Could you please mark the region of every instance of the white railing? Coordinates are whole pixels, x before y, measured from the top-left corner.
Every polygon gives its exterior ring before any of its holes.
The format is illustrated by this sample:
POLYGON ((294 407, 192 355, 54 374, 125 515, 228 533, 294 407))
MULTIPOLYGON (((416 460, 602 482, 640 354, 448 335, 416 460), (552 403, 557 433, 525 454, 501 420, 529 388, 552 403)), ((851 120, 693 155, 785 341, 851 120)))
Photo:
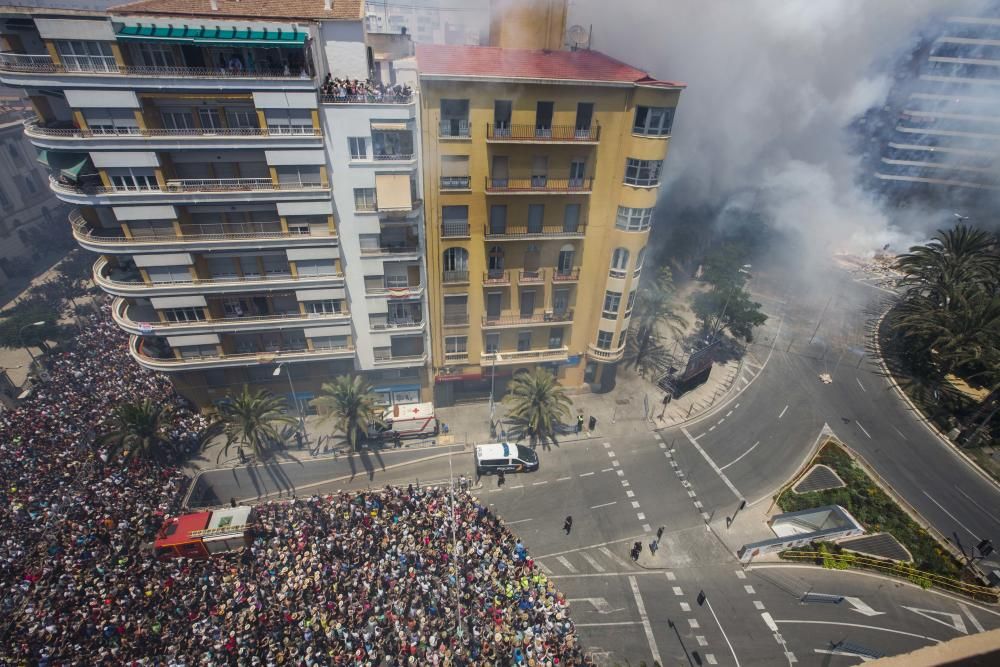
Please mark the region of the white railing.
POLYGON ((347 312, 327 313, 296 313, 216 318, 209 320, 173 321, 161 321, 157 320, 145 321, 134 320, 129 314, 129 304, 124 298, 118 297, 113 304, 112 314, 115 321, 122 328, 133 330, 139 330, 147 327, 149 331, 163 330, 167 332, 182 329, 224 328, 236 325, 248 325, 276 323, 286 323, 299 321, 306 323, 321 320, 349 320, 351 316, 347 312))
POLYGON ((312 80, 312 77, 304 70, 265 69, 243 70, 216 68, 118 65, 113 56, 61 56, 62 63, 56 65, 48 54, 32 54, 0 53, 0 70, 15 72, 62 73, 75 74, 105 74, 131 76, 177 78, 222 78, 251 79, 255 78, 312 80))
POLYGON ((51 57, 47 54, 29 54, 7 53, 0 53, 0 68, 16 71, 37 71, 46 69, 51 70, 54 66, 51 57))
POLYGON ((47 127, 37 118, 24 120, 25 132, 29 137, 87 139, 111 137, 116 138, 139 138, 158 137, 175 138, 179 137, 232 138, 288 136, 307 136, 322 137, 322 130, 311 127, 297 127, 294 131, 278 130, 274 128, 241 127, 233 128, 156 128, 118 127, 92 128, 87 129, 59 127, 47 127))
POLYGON ((109 267, 107 258, 101 257, 94 263, 93 270, 95 282, 101 286, 129 288, 139 291, 149 290, 153 291, 158 288, 185 287, 194 285, 215 286, 225 286, 230 285, 237 286, 250 284, 282 282, 288 281, 303 282, 343 280, 344 274, 340 273, 312 276, 292 276, 289 272, 278 274, 264 274, 248 276, 230 276, 206 278, 192 278, 188 280, 157 281, 147 284, 139 277, 132 279, 115 279, 106 274, 109 267))
POLYGON ((627 346, 623 345, 616 349, 612 349, 608 350, 599 348, 592 343, 588 345, 588 356, 596 360, 606 362, 612 362, 620 360, 623 358, 626 347, 627 346))
POLYGON ((318 189, 329 189, 327 185, 317 182, 274 183, 270 178, 190 179, 172 179, 167 181, 165 189, 155 185, 139 185, 105 186, 87 185, 79 186, 61 182, 50 175, 50 183, 53 190, 69 194, 88 195, 140 193, 153 193, 170 194, 190 192, 243 192, 266 191, 282 191, 318 189))
POLYGON ((350 95, 321 94, 320 99, 321 103, 326 104, 409 104, 413 102, 413 98, 412 94, 407 96, 391 94, 377 96, 372 94, 350 95))
POLYGON ((130 340, 129 347, 130 354, 141 364, 148 368, 159 370, 167 370, 185 367, 191 368, 233 365, 243 365, 247 363, 272 363, 276 361, 294 361, 326 356, 346 356, 353 355, 355 350, 354 346, 344 346, 311 350, 307 349, 228 353, 219 354, 182 357, 159 357, 148 354, 144 347, 145 340, 140 336, 133 335, 130 340))
POLYGON ((521 351, 501 351, 497 353, 481 353, 481 365, 496 363, 498 365, 512 364, 528 362, 540 362, 564 359, 568 357, 568 347, 564 346, 558 348, 525 350, 521 351))

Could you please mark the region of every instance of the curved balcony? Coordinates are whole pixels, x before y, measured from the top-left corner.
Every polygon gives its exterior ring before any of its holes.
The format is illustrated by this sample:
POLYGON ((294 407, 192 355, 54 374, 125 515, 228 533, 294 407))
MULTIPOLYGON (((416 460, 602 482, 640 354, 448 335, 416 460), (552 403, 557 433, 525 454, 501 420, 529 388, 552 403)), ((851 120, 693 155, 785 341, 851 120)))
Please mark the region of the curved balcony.
POLYGON ((177 322, 161 322, 153 308, 130 304, 124 299, 120 297, 114 300, 112 307, 112 316, 116 324, 128 333, 139 335, 177 335, 207 333, 279 330, 289 328, 300 328, 311 325, 325 325, 350 324, 351 318, 350 313, 290 314, 216 319, 212 320, 177 322))
POLYGON ((228 202, 306 200, 320 197, 330 192, 330 186, 322 183, 275 183, 269 178, 187 179, 172 179, 167 181, 165 186, 121 187, 117 186, 77 185, 61 182, 50 175, 50 187, 59 199, 72 204, 100 206, 130 204, 228 202))
POLYGON ((248 147, 285 148, 314 147, 322 145, 323 136, 321 130, 310 127, 295 127, 293 131, 276 132, 266 128, 166 129, 114 128, 110 129, 84 130, 59 124, 45 124, 38 117, 24 121, 24 132, 34 145, 45 149, 80 150, 106 149, 111 150, 169 150, 186 148, 197 149, 232 149, 248 147))
POLYGON ((93 269, 94 282, 102 289, 115 296, 132 297, 143 297, 200 294, 215 294, 233 292, 272 290, 307 289, 318 287, 340 287, 344 285, 344 274, 317 276, 266 275, 254 276, 192 279, 188 281, 161 282, 146 284, 137 273, 112 268, 105 257, 101 257, 95 263, 93 269))
POLYGON ((172 372, 231 367, 250 366, 261 364, 287 363, 344 359, 353 359, 356 351, 350 346, 340 348, 308 350, 280 350, 268 352, 244 353, 224 353, 220 355, 183 358, 157 356, 151 347, 144 345, 146 339, 140 336, 132 335, 129 342, 129 352, 139 365, 151 370, 166 372, 172 372))
POLYGON ((0 81, 17 87, 68 88, 130 88, 221 90, 284 90, 289 89, 311 91, 315 89, 315 84, 307 72, 263 69, 245 70, 198 67, 172 67, 121 65, 111 56, 81 56, 65 63, 56 64, 48 54, 0 53, 0 81))
POLYGON ((480 365, 485 367, 496 365, 500 366, 530 363, 537 363, 567 361, 569 356, 569 349, 565 346, 556 348, 512 351, 501 351, 497 353, 480 353, 480 365))
POLYGON ((626 346, 624 345, 616 349, 610 350, 601 349, 590 343, 588 346, 588 350, 587 354, 588 358, 600 363, 613 363, 621 360, 624 356, 626 346))
POLYGON ((130 239, 120 234, 114 234, 109 230, 94 230, 76 208, 69 215, 74 237, 81 247, 89 251, 112 254, 127 254, 168 251, 205 252, 213 250, 266 249, 320 245, 324 246, 335 245, 338 241, 337 235, 315 236, 285 232, 261 232, 206 234, 187 234, 183 236, 163 237, 134 237, 130 239))

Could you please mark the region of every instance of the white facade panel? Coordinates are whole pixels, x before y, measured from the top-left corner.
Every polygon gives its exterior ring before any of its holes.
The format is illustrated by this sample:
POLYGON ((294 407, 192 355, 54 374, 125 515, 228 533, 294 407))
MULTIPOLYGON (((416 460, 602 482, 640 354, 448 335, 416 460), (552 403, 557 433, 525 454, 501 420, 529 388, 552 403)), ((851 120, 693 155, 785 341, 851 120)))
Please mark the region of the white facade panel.
POLYGON ((333 213, 332 202, 330 199, 321 201, 287 202, 276 202, 278 216, 320 215, 330 215, 333 213))
POLYGON ((327 165, 326 156, 323 150, 266 150, 265 155, 267 164, 271 166, 300 165, 327 165))
POLYGON ((295 292, 297 300, 301 302, 313 301, 342 299, 346 298, 346 290, 343 288, 328 288, 330 289, 299 290, 295 292))
POLYGON ((257 91, 253 93, 254 104, 257 109, 318 109, 318 99, 316 93, 296 92, 263 92, 257 91))
POLYGON ((95 167, 100 168, 131 167, 158 167, 160 166, 156 152, 101 152, 91 152, 91 159, 95 167))
POLYGON ((120 222, 138 220, 172 220, 177 219, 177 213, 175 208, 170 205, 152 205, 148 206, 128 206, 112 207, 113 212, 116 220, 120 222))
POLYGON ((304 334, 306 338, 311 338, 329 336, 335 336, 350 335, 351 331, 350 325, 346 324, 338 326, 333 326, 309 328, 304 328, 304 334))
POLYGON ((112 41, 116 39, 115 33, 111 22, 107 20, 61 19, 52 19, 36 18, 34 22, 42 39, 83 40, 112 41))
POLYGON ((288 261, 319 259, 335 259, 340 256, 337 247, 331 246, 332 247, 310 248, 288 249, 287 252, 288 261))
POLYGON ((65 90, 66 103, 73 108, 125 108, 140 109, 140 104, 135 92, 126 90, 65 90))
POLYGON ((196 295, 191 296, 169 297, 151 297, 150 302, 153 308, 158 309, 193 307, 207 307, 207 302, 204 296, 196 295))
POLYGON ((174 347, 178 347, 198 345, 217 345, 221 342, 218 334, 201 334, 199 335, 167 336, 167 340, 170 346, 174 347))
POLYGON ((193 265, 193 260, 191 255, 187 253, 170 253, 166 254, 146 255, 133 255, 134 264, 138 267, 176 266, 189 265, 193 265))
POLYGON ((362 22, 358 21, 325 21, 321 23, 320 38, 325 54, 325 60, 330 68, 329 73, 335 78, 364 79, 368 78, 368 67, 367 50, 362 22))

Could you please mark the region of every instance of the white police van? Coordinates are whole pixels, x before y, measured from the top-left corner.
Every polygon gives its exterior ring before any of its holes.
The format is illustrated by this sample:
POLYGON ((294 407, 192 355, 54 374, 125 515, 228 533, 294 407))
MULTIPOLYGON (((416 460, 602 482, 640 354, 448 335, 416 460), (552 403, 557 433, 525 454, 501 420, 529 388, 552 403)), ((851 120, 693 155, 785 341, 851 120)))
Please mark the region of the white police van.
POLYGON ((496 474, 502 472, 529 472, 536 471, 540 465, 536 452, 528 447, 509 443, 495 443, 491 444, 476 445, 474 455, 477 475, 496 474))

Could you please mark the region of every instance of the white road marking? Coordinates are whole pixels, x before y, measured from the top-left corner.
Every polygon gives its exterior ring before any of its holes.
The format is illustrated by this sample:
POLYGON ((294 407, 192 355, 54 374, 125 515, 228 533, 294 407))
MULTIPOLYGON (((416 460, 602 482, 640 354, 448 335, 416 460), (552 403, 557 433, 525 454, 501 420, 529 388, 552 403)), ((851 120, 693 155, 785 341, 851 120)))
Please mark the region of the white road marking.
POLYGON ((535 486, 548 484, 548 480, 544 480, 544 481, 533 482, 532 485, 535 486))
POLYGON ((737 402, 734 406, 734 410, 735 409, 740 407, 740 403, 737 402))
POLYGON ((711 431, 716 430, 714 429, 718 427, 715 424, 708 429, 708 431, 711 431))
POLYGON ((657 432, 654 432, 654 438, 657 440, 662 440, 662 436, 657 432))
POLYGON ((744 585, 744 588, 746 593, 751 595, 755 594, 755 591, 752 585, 744 585))
POLYGON ((707 653, 706 652, 705 657, 707 664, 712 665, 717 665, 718 663, 717 659, 715 658, 714 654, 707 653))
POLYGON ((618 467, 620 466, 620 462, 617 460, 613 460, 612 463, 613 467, 617 468, 618 467))
POLYGON ((721 467, 720 470, 724 470, 737 462, 747 455, 757 447, 760 443, 760 441, 756 441, 748 450, 726 465, 721 467))
POLYGON ((625 488, 628 488, 630 485, 631 484, 627 481, 629 480, 619 480, 621 481, 621 485, 625 488))
POLYGON ((736 667, 740 667, 740 663, 735 651, 735 650, 715 612, 710 600, 706 596, 705 603, 719 628, 733 656, 736 667))
POLYGON ((893 430, 895 430, 904 440, 908 440, 906 437, 899 429, 894 426, 892 426, 893 430))
POLYGON ((717 422, 720 426, 725 420, 725 417, 723 417, 717 422))
POLYGON ((596 509, 614 505, 618 502, 616 501, 606 503, 593 506, 591 506, 590 509, 596 509))
POLYGON ((547 566, 540 562, 536 561, 535 560, 535 564, 539 566, 539 567, 545 574, 550 576, 555 573, 547 566))
POLYGON ((705 636, 699 636, 701 635, 697 636, 696 635, 696 640, 699 646, 703 647, 709 645, 705 636))
POLYGON ((652 532, 652 527, 648 524, 643 524, 642 527, 643 531, 647 533, 652 532))
POLYGON ((566 568, 569 572, 573 573, 577 573, 578 571, 574 565, 567 559, 563 556, 557 556, 555 559, 566 568))
POLYGON ((788 409, 789 407, 789 405, 785 405, 783 409, 778 416, 778 419, 781 419, 788 409))
POLYGON ((871 662, 874 658, 864 655, 847 651, 835 649, 834 650, 824 649, 814 649, 814 653, 858 658, 863 662, 871 662))
POLYGON ((639 509, 640 507, 640 503, 636 501, 632 501, 632 507, 635 509, 639 509))
POLYGON ((691 498, 695 498, 697 494, 696 493, 695 491, 691 490, 690 489, 687 493, 687 495, 691 498))
POLYGON ((675 596, 683 596, 683 592, 681 588, 682 587, 678 587, 674 586, 676 587, 672 587, 672 592, 673 592, 675 596))
POLYGON ((740 579, 746 579, 746 573, 742 570, 736 570, 735 573, 736 577, 740 579))
POLYGON ((936 505, 946 514, 974 538, 978 541, 982 539, 972 531, 947 510, 924 490, 923 494, 936 505))
POLYGON ((706 512, 702 512, 701 515, 704 521, 708 522, 709 521, 710 521, 711 516, 706 512))
POLYGON ((785 651, 785 655, 790 665, 798 662, 797 658, 796 658, 795 654, 789 651, 785 651))
POLYGON ((631 542, 643 536, 639 535, 593 544, 583 546, 552 553, 534 556, 536 560, 549 558, 561 555, 580 552, 589 549, 597 548, 614 544, 619 544, 625 542, 631 542))
POLYGON ((979 503, 960 488, 956 484, 955 489, 965 497, 984 513, 988 517, 1000 526, 1000 519, 998 519, 996 515, 993 514, 979 503))
POLYGON ((564 481, 572 479, 572 477, 571 476, 567 476, 565 477, 557 478, 556 481, 564 481))
POLYGON ((854 420, 857 425, 864 433, 869 439, 872 439, 872 437, 868 432, 858 420, 854 420))
POLYGON ((959 602, 959 606, 967 616, 978 633, 984 632, 984 628, 978 620, 972 613, 968 606, 963 603, 959 602))
POLYGON ((606 598, 600 597, 588 597, 584 598, 579 598, 567 599, 568 603, 579 602, 586 603, 594 607, 594 608, 599 614, 604 615, 620 611, 625 611, 625 608, 612 609, 606 598))
POLYGON ((612 450, 610 451, 608 451, 607 454, 609 458, 615 458, 616 455, 614 451, 612 450))
POLYGON ((660 449, 666 449, 666 443, 660 442, 659 445, 660 449))
POLYGON ((832 625, 861 628, 903 635, 940 643, 940 640, 928 636, 897 630, 876 626, 852 623, 828 621, 793 619, 780 620, 776 619, 774 623, 783 624, 803 624, 826 625, 832 625))
POLYGON ((527 519, 523 519, 514 521, 506 521, 505 523, 508 525, 513 525, 521 523, 528 522, 533 520, 533 518, 525 518, 527 519))
POLYGON ((578 476, 580 477, 584 477, 591 476, 595 474, 595 472, 586 472, 588 473, 583 473, 578 476))
POLYGON ((669 571, 665 573, 667 580, 670 581, 675 581, 676 579, 676 574, 672 572, 669 571))
POLYGON ((865 616, 871 617, 872 616, 882 615, 886 612, 880 612, 875 610, 859 598, 855 597, 849 597, 845 596, 844 600, 850 604, 853 610, 865 616))
POLYGON ((691 610, 690 604, 686 602, 681 602, 680 605, 681 611, 686 612, 690 612, 691 610))
POLYGON ((601 470, 601 472, 605 472, 612 471, 615 469, 612 467, 610 468, 605 468, 601 470))
POLYGON ((627 490, 626 493, 627 497, 630 498, 634 498, 635 494, 633 491, 629 490, 627 490))
POLYGON ((619 470, 616 471, 619 476, 624 476, 624 471, 619 469, 619 470))
POLYGON ((779 631, 777 625, 770 614, 766 612, 762 612, 761 616, 763 620, 767 626, 773 633, 777 633, 779 631))
POLYGON ((644 514, 640 512, 641 513, 637 513, 637 516, 638 520, 643 521, 644 521, 646 517, 645 516, 644 514))
POLYGON ((586 552, 581 552, 581 555, 587 562, 592 568, 598 572, 605 572, 606 570, 599 562, 586 552))
POLYGON ((696 500, 693 504, 698 509, 702 509, 703 507, 703 503, 700 501, 696 500))
POLYGON ((682 427, 682 431, 689 440, 734 494, 738 500, 743 500, 743 497, 729 479, 715 463, 711 458, 690 434, 687 429, 682 427))
POLYGON ((763 610, 765 609, 765 605, 760 601, 758 600, 754 600, 754 605, 757 610, 763 610))
POLYGON ((930 610, 903 606, 903 608, 913 612, 927 619, 941 624, 959 632, 967 635, 968 631, 964 621, 961 615, 954 613, 935 610, 930 610))
POLYGON ((859 387, 861 388, 863 392, 867 393, 867 391, 863 385, 860 381, 860 379, 856 378, 856 381, 859 387))
POLYGON ((729 410, 726 414, 726 417, 728 417, 733 414, 733 410, 729 410))
POLYGON ((615 563, 619 565, 623 565, 628 568, 628 566, 623 560, 606 547, 601 547, 597 548, 603 555, 611 560, 615 563))
POLYGON ((604 442, 602 444, 604 448, 609 448, 611 447, 611 443, 609 442, 604 442))
POLYGON ((635 600, 637 609, 639 613, 653 660, 662 665, 662 660, 658 650, 654 636, 635 577, 630 576, 629 581, 635 600))
POLYGON ((697 619, 691 618, 688 619, 689 627, 692 629, 696 629, 700 628, 700 625, 697 619))
POLYGON ((517 489, 524 488, 524 486, 522 483, 521 485, 517 485, 508 487, 508 488, 513 489, 517 489))

